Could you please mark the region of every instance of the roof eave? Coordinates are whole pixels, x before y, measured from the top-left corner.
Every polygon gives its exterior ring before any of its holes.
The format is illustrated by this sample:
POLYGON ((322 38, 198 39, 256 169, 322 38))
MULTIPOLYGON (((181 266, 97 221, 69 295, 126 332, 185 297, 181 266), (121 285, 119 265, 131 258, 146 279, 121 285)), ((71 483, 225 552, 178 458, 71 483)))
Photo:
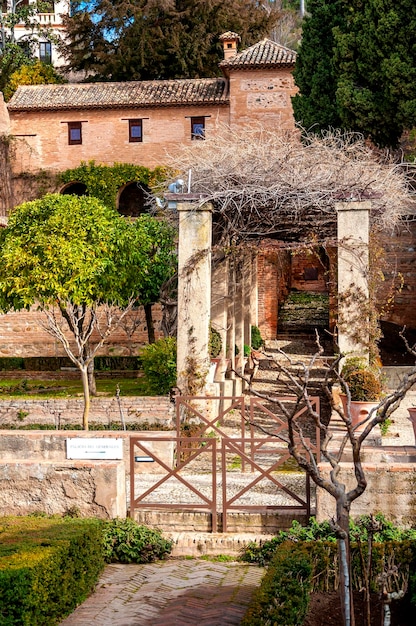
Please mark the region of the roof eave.
POLYGON ((216 101, 179 102, 175 103, 137 103, 115 104, 91 105, 82 105, 44 106, 35 106, 25 107, 23 106, 9 107, 9 112, 29 112, 52 111, 100 110, 109 109, 115 109, 119 110, 128 109, 155 108, 181 107, 185 106, 189 107, 196 106, 229 106, 229 100, 228 96, 226 100, 216 101))

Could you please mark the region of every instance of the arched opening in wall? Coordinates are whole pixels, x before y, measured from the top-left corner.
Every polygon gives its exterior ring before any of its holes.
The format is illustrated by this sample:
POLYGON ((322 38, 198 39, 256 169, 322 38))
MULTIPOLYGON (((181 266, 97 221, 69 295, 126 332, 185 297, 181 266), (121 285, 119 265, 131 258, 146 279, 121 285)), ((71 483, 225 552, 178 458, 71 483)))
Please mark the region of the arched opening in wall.
POLYGON ((317 246, 306 249, 300 249, 290 255, 290 264, 288 268, 290 277, 289 289, 284 298, 278 302, 278 334, 288 334, 292 335, 309 334, 314 337, 316 329, 322 334, 330 328, 331 287, 330 282, 330 260, 326 250, 321 247, 317 246))
POLYGON ((142 214, 147 212, 151 203, 149 198, 150 190, 146 185, 138 182, 129 182, 120 190, 117 204, 119 213, 126 217, 138 217, 142 214))
POLYGON ((86 184, 76 181, 67 184, 61 189, 60 194, 63 195, 69 195, 84 196, 88 195, 86 184))

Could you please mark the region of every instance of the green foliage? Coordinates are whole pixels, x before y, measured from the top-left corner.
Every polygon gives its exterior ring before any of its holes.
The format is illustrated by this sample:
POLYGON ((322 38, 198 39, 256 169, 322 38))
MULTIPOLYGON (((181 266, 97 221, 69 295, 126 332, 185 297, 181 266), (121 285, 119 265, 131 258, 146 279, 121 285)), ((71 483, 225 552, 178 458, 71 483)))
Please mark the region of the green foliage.
POLYGON ((295 118, 308 129, 318 132, 335 126, 361 132, 379 146, 396 146, 404 129, 412 129, 416 122, 416 50, 411 40, 416 16, 416 5, 411 2, 368 0, 364 3, 358 0, 346 3, 342 0, 311 0, 308 6, 310 17, 305 20, 302 40, 294 76, 301 93, 293 98, 295 118))
POLYGON ((51 626, 57 623, 83 601, 92 590, 104 566, 101 525, 98 520, 85 519, 53 518, 32 516, 16 518, 0 518, 0 622, 6 626, 51 626))
POLYGON ((128 518, 126 519, 115 519, 105 523, 103 529, 104 553, 106 562, 112 562, 117 561, 123 563, 149 563, 159 559, 163 558, 171 552, 172 546, 172 542, 163 538, 160 531, 143 526, 138 525, 134 520, 128 518))
POLYGON ((306 546, 295 546, 290 542, 285 542, 279 548, 269 566, 259 588, 255 591, 250 605, 242 621, 242 626, 266 626, 272 624, 279 624, 279 626, 293 626, 302 624, 307 612, 311 587, 312 564, 306 546))
POLYGON ((11 75, 8 81, 4 94, 6 101, 10 99, 20 85, 56 84, 59 84, 65 82, 62 76, 56 72, 52 65, 43 63, 39 60, 34 60, 33 62, 22 65, 15 71, 11 75))
POLYGON ((166 337, 144 347, 141 353, 142 364, 149 392, 153 394, 162 395, 168 394, 171 388, 176 385, 176 339, 171 337, 166 337))
POLYGON ((24 369, 24 357, 0 357, 0 370, 19 370, 24 369))
POLYGON ((341 372, 341 376, 347 385, 350 392, 352 401, 364 401, 374 402, 379 400, 381 396, 383 388, 379 368, 368 366, 364 360, 358 357, 350 357, 344 364, 341 372))
POLYGON ((64 24, 67 34, 65 50, 71 68, 90 71, 96 80, 110 80, 114 81, 209 77, 220 74, 219 62, 223 59, 222 45, 218 38, 221 33, 232 30, 241 36, 241 49, 253 44, 269 34, 280 14, 274 3, 268 5, 267 11, 255 0, 234 0, 227 2, 220 0, 184 0, 180 3, 157 0, 153 2, 125 2, 110 3, 105 0, 96 0, 86 3, 82 0, 71 3, 72 8, 71 17, 64 18, 64 24))
MULTIPOLYGON (((126 260, 119 242, 123 239, 124 224, 122 218, 95 198, 51 194, 40 200, 25 203, 15 208, 9 218, 8 226, 1 234, 0 287, 3 311, 11 307, 17 309, 28 308, 36 301, 45 305, 69 301, 76 305, 90 305, 98 301, 113 301, 122 300, 117 293, 123 275, 121 262, 126 260)), ((129 279, 135 269, 127 265, 124 271, 124 277, 129 279)))
POLYGON ((342 126, 335 97, 336 85, 336 71, 333 60, 333 51, 335 43, 333 32, 333 28, 343 23, 345 19, 343 8, 344 4, 343 0, 308 0, 308 15, 304 20, 302 30, 302 38, 293 75, 300 92, 292 100, 295 118, 306 130, 318 133, 330 127, 336 128, 342 126))
POLYGON ((248 358, 250 356, 251 352, 251 347, 249 345, 245 344, 244 343, 243 349, 244 357, 248 358))
POLYGON ((162 282, 171 276, 175 268, 175 257, 173 253, 173 231, 168 225, 145 214, 133 222, 124 219, 113 209, 106 206, 95 197, 51 194, 40 200, 25 203, 14 209, 9 219, 8 226, 0 233, 0 308, 4 310, 28 308, 36 303, 44 311, 49 313, 48 322, 54 337, 59 339, 71 360, 81 370, 84 389, 84 427, 88 428, 88 381, 86 370, 94 355, 114 330, 116 323, 114 319, 100 330, 101 340, 92 347, 90 337, 98 325, 98 307, 103 304, 124 308, 138 302, 145 304, 157 299, 162 282), (76 338, 75 351, 62 332, 61 321, 76 338))
POLYGON ((382 392, 382 386, 380 381, 372 371, 368 370, 358 370, 351 373, 347 381, 351 396, 351 400, 355 401, 374 402, 379 400, 382 392))
POLYGON ((77 307, 89 307, 103 303, 125 306, 133 296, 145 303, 156 299, 161 283, 173 274, 177 260, 173 253, 174 233, 166 223, 145 214, 133 222, 125 220, 114 210, 107 207, 94 197, 51 194, 40 200, 25 203, 15 208, 10 217, 8 225, 1 233, 0 289, 2 310, 26 308, 37 302, 44 307, 54 304, 64 309, 68 302, 77 307))
MULTIPOLYGON (((318 523, 313 516, 307 526, 303 526, 296 521, 292 522, 291 528, 287 531, 279 531, 275 537, 260 544, 253 542, 249 543, 242 551, 240 560, 252 563, 257 563, 262 566, 269 563, 279 546, 285 541, 289 540, 294 542, 305 541, 323 541, 336 542, 336 536, 328 521, 318 523)), ((397 527, 382 514, 378 513, 374 517, 380 529, 374 535, 374 542, 416 540, 416 529, 406 529, 397 527)), ((367 541, 370 516, 361 516, 355 520, 350 519, 350 535, 356 541, 367 541)))
POLYGON ((3 52, 0 51, 0 92, 5 92, 7 88, 10 77, 22 66, 26 64, 30 61, 30 57, 18 44, 8 42, 3 52))
POLYGON ((260 329, 256 326, 255 325, 251 326, 251 345, 254 350, 258 350, 264 345, 264 341, 261 335, 260 329))
MULTIPOLYGON (((290 626, 302 624, 307 611, 310 591, 337 591, 339 581, 337 574, 338 562, 338 549, 335 541, 311 540, 298 542, 284 541, 276 549, 260 586, 256 591, 247 612, 242 621, 242 626, 268 626, 275 624, 290 626)), ((389 570, 388 576, 394 587, 401 588, 410 570, 410 597, 415 600, 416 568, 416 541, 405 538, 393 541, 387 540, 380 543, 373 543, 370 589, 374 592, 380 592, 380 577, 389 570)), ((352 563, 352 585, 354 591, 362 591, 364 584, 363 566, 367 563, 367 546, 364 542, 351 545, 352 563)))
POLYGON ((61 182, 66 184, 72 182, 77 182, 85 184, 87 191, 87 195, 93 196, 99 199, 108 207, 115 209, 119 190, 128 183, 133 182, 137 182, 152 189, 162 182, 167 176, 168 169, 160 165, 153 170, 142 166, 126 163, 114 163, 112 166, 96 164, 93 160, 87 163, 83 161, 77 168, 69 169, 64 172, 60 175, 61 182))
POLYGON ((222 341, 220 333, 214 328, 210 325, 209 344, 209 354, 212 359, 218 357, 221 352, 222 348, 222 341))

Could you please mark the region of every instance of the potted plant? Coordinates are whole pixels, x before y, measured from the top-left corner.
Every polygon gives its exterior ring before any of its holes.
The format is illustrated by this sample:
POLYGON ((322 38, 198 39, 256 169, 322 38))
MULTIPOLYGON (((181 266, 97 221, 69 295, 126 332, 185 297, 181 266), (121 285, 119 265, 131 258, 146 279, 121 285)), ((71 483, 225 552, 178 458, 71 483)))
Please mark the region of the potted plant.
POLYGON ((216 329, 210 326, 209 350, 211 361, 210 373, 209 378, 209 382, 222 382, 225 378, 225 374, 229 366, 230 360, 220 356, 222 351, 222 341, 220 333, 216 329))
MULTIPOLYGON (((377 405, 382 395, 383 389, 379 370, 375 367, 367 366, 364 361, 356 358, 352 358, 346 362, 341 372, 342 383, 344 388, 348 388, 351 400, 349 408, 352 424, 359 431, 364 429, 366 424, 366 419, 370 413, 377 405)), ((343 409, 345 415, 348 415, 348 399, 346 393, 340 393, 340 397, 343 409)))
POLYGON ((413 427, 415 438, 416 440, 416 406, 412 406, 407 408, 409 415, 408 419, 411 421, 413 427))

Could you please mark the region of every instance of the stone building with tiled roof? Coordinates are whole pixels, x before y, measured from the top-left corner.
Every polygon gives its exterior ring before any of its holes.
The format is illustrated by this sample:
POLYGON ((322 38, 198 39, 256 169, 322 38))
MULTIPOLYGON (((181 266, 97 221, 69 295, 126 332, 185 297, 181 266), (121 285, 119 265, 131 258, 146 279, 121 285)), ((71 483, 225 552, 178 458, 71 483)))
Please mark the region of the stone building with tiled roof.
MULTIPOLYGON (((14 204, 35 197, 29 183, 43 170, 49 171, 51 175, 93 160, 99 164, 131 163, 152 168, 165 162, 167 152, 174 155, 175 147, 214 134, 221 125, 236 127, 260 122, 265 126, 288 129, 294 126, 290 96, 296 92, 291 72, 295 62, 295 53, 269 40, 264 40, 242 52, 237 51, 239 35, 229 32, 221 36, 225 56, 220 65, 224 77, 186 80, 166 80, 117 83, 97 83, 21 86, 6 107, 0 101, 0 133, 15 135, 16 158, 14 164, 14 204)), ((53 342, 44 330, 37 311, 9 313, 0 317, 0 356, 62 356, 62 348, 53 342)), ((122 214, 133 215, 143 207, 140 185, 133 181, 118 191, 117 206, 122 214)), ((120 331, 112 338, 114 354, 128 354, 125 333, 120 331)), ((58 190, 67 193, 83 193, 79 182, 75 181, 58 190)), ((146 342, 145 321, 135 333, 135 343, 146 342)), ((12 206, 2 206, 0 193, 0 213, 12 206)))
POLYGON ((232 127, 260 122, 266 126, 288 129, 294 126, 291 97, 296 91, 292 75, 296 53, 276 43, 266 39, 241 52, 237 51, 238 34, 229 32, 221 36, 224 48, 224 58, 220 64, 224 78, 146 81, 118 83, 98 83, 20 86, 8 105, 11 134, 21 139, 16 162, 20 171, 35 171, 41 169, 60 171, 78 166, 81 161, 95 160, 100 163, 128 162, 153 167, 163 164, 166 152, 174 152, 175 146, 189 142, 215 132, 223 123, 232 127))

